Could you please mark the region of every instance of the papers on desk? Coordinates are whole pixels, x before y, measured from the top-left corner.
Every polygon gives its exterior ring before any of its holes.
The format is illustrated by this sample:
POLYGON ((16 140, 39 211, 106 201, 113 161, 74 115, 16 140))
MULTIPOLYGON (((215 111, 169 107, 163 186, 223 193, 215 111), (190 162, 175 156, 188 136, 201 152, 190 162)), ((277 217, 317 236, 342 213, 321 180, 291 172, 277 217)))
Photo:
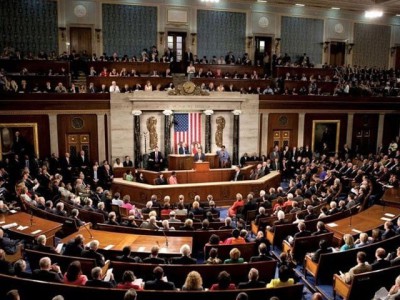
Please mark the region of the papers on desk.
POLYGON ((162 279, 162 281, 167 282, 168 282, 168 280, 167 276, 163 276, 162 279))
POLYGON ((35 235, 41 232, 43 230, 37 229, 39 230, 36 230, 32 232, 30 233, 34 235, 35 235))
POLYGON ((2 226, 3 229, 7 229, 12 228, 18 226, 18 224, 14 222, 14 223, 7 224, 2 226))
POLYGON ((145 247, 139 247, 137 251, 140 252, 144 252, 145 251, 145 247))
POLYGON ((106 276, 104 277, 104 281, 110 281, 112 272, 113 270, 113 268, 109 268, 106 273, 106 276))
POLYGON ((59 243, 55 249, 55 250, 57 253, 61 253, 61 251, 63 247, 64 244, 63 243, 59 243))
POLYGON ((336 227, 339 225, 335 223, 328 223, 327 226, 332 227, 336 227))
POLYGON ((352 231, 357 233, 361 233, 363 231, 358 230, 353 228, 352 231))
POLYGON ((381 220, 386 221, 391 221, 391 219, 386 217, 382 217, 381 220))
POLYGON ((13 209, 9 211, 9 212, 13 214, 17 213, 17 211, 13 209))
POLYGON ((109 250, 115 246, 111 244, 107 246, 103 249, 105 250, 109 250))
POLYGON ((390 213, 385 213, 384 216, 392 218, 396 217, 395 216, 395 215, 390 213))
POLYGON ((144 283, 142 278, 136 278, 133 282, 133 284, 140 286, 142 286, 144 283))
POLYGON ((20 231, 24 230, 28 228, 28 226, 24 226, 20 225, 17 227, 17 230, 21 230, 20 231))

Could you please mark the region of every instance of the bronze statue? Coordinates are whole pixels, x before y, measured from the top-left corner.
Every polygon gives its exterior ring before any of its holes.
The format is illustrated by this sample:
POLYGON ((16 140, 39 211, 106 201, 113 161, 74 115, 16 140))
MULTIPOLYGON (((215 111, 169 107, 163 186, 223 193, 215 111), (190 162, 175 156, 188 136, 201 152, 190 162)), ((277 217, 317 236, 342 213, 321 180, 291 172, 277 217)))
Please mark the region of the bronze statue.
POLYGON ((154 149, 158 144, 158 135, 156 130, 157 120, 154 116, 152 116, 148 118, 146 123, 149 134, 149 137, 150 149, 154 149))
POLYGON ((223 131, 225 127, 225 118, 222 116, 218 116, 216 120, 217 128, 215 135, 215 141, 217 146, 220 147, 223 145, 223 131))

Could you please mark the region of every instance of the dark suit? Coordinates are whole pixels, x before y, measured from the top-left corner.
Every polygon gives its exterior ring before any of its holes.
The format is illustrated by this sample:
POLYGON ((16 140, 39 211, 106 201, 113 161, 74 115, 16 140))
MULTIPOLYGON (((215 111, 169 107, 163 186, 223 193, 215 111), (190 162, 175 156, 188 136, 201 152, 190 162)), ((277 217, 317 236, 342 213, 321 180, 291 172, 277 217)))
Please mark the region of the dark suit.
POLYGON ((94 287, 113 288, 116 285, 114 281, 110 281, 96 280, 88 280, 85 285, 85 286, 94 287))
POLYGON ((196 162, 200 160, 203 161, 205 161, 206 157, 204 153, 198 154, 200 153, 196 153, 194 156, 194 161, 196 162))
POLYGON ((12 268, 13 270, 11 263, 5 260, 0 260, 0 274, 5 274, 10 275, 12 272, 12 268))
POLYGON ((156 264, 166 264, 166 262, 163 258, 155 257, 147 257, 143 259, 143 263, 156 264))
POLYGON ((147 290, 175 290, 175 286, 173 282, 164 282, 163 280, 159 280, 155 279, 157 280, 147 281, 145 284, 144 289, 147 290))
POLYGON ((32 249, 36 251, 40 251, 41 252, 57 254, 57 253, 54 248, 54 247, 47 246, 39 244, 38 245, 34 245, 32 249))
POLYGON ((63 277, 62 273, 58 273, 46 270, 43 270, 37 269, 32 272, 32 278, 38 280, 46 281, 51 282, 55 282, 59 283, 63 282, 63 277))
POLYGON ((188 147, 184 147, 180 146, 178 149, 178 153, 182 155, 185 154, 190 154, 189 151, 188 147))
POLYGON ((149 155, 149 167, 151 170, 158 171, 162 168, 163 162, 163 157, 161 152, 159 151, 152 151, 149 155))
POLYGON ((123 162, 123 166, 126 167, 133 167, 133 163, 130 159, 128 162, 126 161, 123 162))
POLYGON ((232 181, 239 181, 243 180, 244 176, 240 171, 239 172, 235 172, 232 177, 232 181))
POLYGON ((239 289, 245 289, 260 288, 264 288, 266 287, 266 283, 262 281, 258 281, 252 281, 239 283, 238 288, 239 289))
POLYGON ((264 254, 262 254, 257 256, 253 256, 250 258, 250 262, 255 262, 268 261, 273 260, 272 258, 264 254))
POLYGON ((80 257, 83 250, 83 246, 79 244, 76 244, 74 240, 68 242, 63 253, 63 255, 68 256, 73 256, 80 257))
POLYGON ((171 258, 171 264, 195 264, 197 263, 196 259, 188 257, 189 256, 183 256, 179 257, 171 258))
POLYGON ((104 256, 101 254, 91 249, 87 250, 82 251, 81 257, 86 258, 88 258, 95 259, 96 265, 96 266, 103 267, 105 264, 104 256))
POLYGON ((387 260, 383 259, 379 259, 381 260, 378 260, 371 264, 372 268, 373 271, 380 270, 385 268, 389 268, 391 265, 391 263, 387 260))

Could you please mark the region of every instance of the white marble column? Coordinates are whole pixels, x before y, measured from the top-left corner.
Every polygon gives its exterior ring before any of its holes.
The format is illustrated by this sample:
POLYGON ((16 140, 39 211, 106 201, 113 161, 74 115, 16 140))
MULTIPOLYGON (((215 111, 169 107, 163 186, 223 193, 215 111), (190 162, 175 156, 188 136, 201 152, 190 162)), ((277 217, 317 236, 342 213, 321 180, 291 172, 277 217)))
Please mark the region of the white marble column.
POLYGON ((51 153, 55 153, 57 157, 58 156, 60 155, 59 151, 58 142, 58 131, 57 114, 55 113, 49 113, 49 117, 50 137, 50 147, 51 153))
POLYGON ((349 147, 350 149, 352 146, 352 141, 353 129, 354 117, 354 113, 348 113, 347 130, 346 143, 349 147))
POLYGON ((303 147, 304 145, 304 131, 305 117, 305 113, 299 113, 298 116, 298 136, 297 147, 303 147))
POLYGON ((377 140, 376 147, 379 147, 382 143, 383 139, 384 123, 385 115, 384 113, 380 113, 379 116, 378 125, 377 136, 377 140))
POLYGON ((269 113, 263 113, 262 118, 262 126, 261 133, 260 133, 262 138, 261 141, 261 150, 259 154, 260 155, 264 154, 267 155, 268 155, 268 147, 269 149, 270 145, 268 145, 268 137, 269 131, 268 133, 269 128, 268 127, 269 117, 269 113))
POLYGON ((98 158, 99 162, 100 162, 106 159, 106 143, 105 138, 106 140, 105 123, 105 114, 103 113, 99 113, 101 114, 97 114, 97 120, 98 140, 98 158))

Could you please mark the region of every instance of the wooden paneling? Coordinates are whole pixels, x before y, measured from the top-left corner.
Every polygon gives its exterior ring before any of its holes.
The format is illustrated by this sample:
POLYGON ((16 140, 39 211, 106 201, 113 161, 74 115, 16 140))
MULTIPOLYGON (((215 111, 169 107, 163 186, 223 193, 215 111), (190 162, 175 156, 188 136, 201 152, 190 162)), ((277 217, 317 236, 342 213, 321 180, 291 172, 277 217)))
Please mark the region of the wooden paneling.
POLYGON ((70 30, 70 37, 71 49, 77 51, 75 52, 79 53, 86 50, 89 55, 92 53, 92 30, 91 28, 71 27, 70 30))
POLYGON ((311 150, 312 140, 312 129, 313 121, 316 120, 340 120, 340 129, 339 144, 338 149, 342 148, 346 141, 347 131, 347 121, 348 117, 347 114, 325 114, 322 113, 318 114, 306 114, 305 116, 304 135, 304 146, 309 145, 311 150))
POLYGON ((0 115, 1 123, 37 123, 38 127, 38 136, 39 154, 39 158, 50 157, 50 138, 49 119, 47 115, 0 115))
POLYGON ((89 159, 92 163, 98 160, 98 139, 97 116, 95 115, 76 114, 72 115, 57 115, 58 131, 58 136, 60 157, 64 155, 65 152, 67 152, 66 138, 67 134, 89 134, 90 138, 90 150, 89 159), (75 129, 72 125, 72 118, 81 118, 83 121, 83 127, 80 129, 75 129))
POLYGON ((297 145, 298 135, 298 114, 294 113, 270 113, 268 117, 268 131, 267 150, 266 154, 271 153, 273 146, 273 134, 275 130, 284 131, 290 131, 289 147, 298 146, 303 146, 301 145, 297 145))
MULTIPOLYGON (((140 207, 144 206, 153 194, 157 195, 158 199, 162 199, 167 195, 171 197, 173 204, 181 193, 185 196, 185 202, 192 202, 196 194, 199 195, 203 200, 207 198, 207 195, 212 194, 217 206, 226 205, 232 205, 237 193, 241 193, 244 197, 251 192, 258 194, 261 189, 267 190, 270 188, 279 186, 281 178, 280 174, 274 171, 258 180, 248 180, 236 182, 227 181, 217 182, 190 183, 174 185, 151 185, 125 181, 121 178, 115 178, 112 185, 112 192, 119 192, 123 195, 127 194, 131 196, 132 202, 140 207)), ((179 172, 190 172, 188 171, 176 171, 179 172)))
POLYGON ((379 114, 355 114, 353 122, 352 149, 358 152, 366 154, 375 152, 377 146, 376 143, 378 124, 379 114))

